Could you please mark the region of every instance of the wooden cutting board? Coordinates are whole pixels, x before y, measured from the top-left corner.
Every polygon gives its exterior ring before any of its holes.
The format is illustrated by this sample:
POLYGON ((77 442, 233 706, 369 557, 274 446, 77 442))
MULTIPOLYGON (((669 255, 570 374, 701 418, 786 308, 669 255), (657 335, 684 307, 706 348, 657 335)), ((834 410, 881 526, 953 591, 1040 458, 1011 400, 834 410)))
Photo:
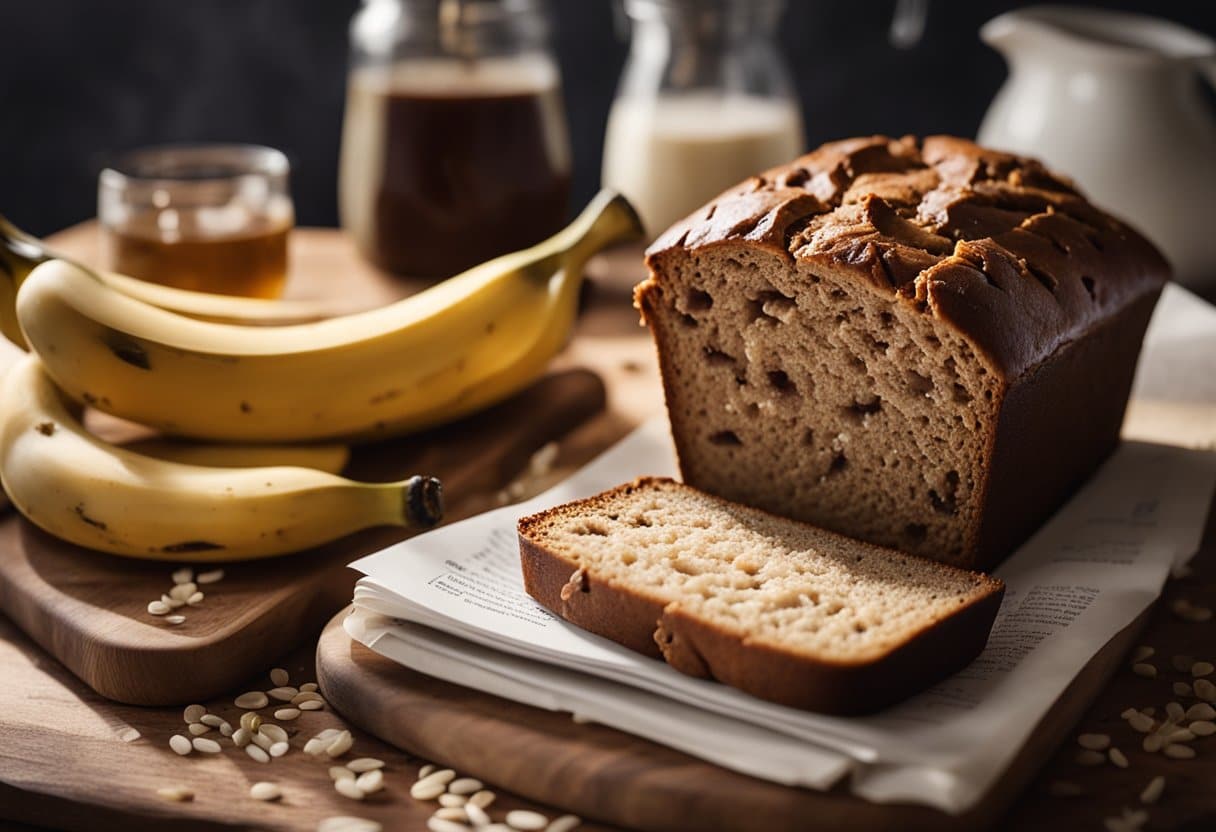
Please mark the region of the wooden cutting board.
POLYGON ((1061 830, 1099 828, 1103 819, 1120 813, 1156 774, 1167 776, 1169 796, 1153 809, 1153 829, 1216 829, 1216 802, 1209 787, 1216 782, 1216 737, 1198 740, 1199 760, 1175 760, 1140 750, 1141 735, 1133 733, 1118 715, 1129 706, 1161 708, 1173 698, 1171 683, 1190 676, 1170 670, 1168 657, 1176 653, 1216 659, 1215 624, 1188 623, 1167 611, 1171 600, 1181 597, 1216 608, 1216 513, 1212 513, 1192 577, 1170 584, 1163 601, 1120 633, 1083 668, 1065 692, 1038 724, 1012 764, 986 797, 966 815, 954 817, 920 806, 872 804, 853 797, 842 787, 830 793, 783 787, 728 771, 651 742, 603 726, 575 723, 568 714, 545 711, 444 682, 405 668, 352 641, 341 628, 342 613, 331 621, 317 646, 317 676, 329 701, 355 724, 396 746, 502 786, 525 797, 607 823, 650 832, 681 832, 685 830, 850 830, 854 832, 944 832, 991 828, 1061 830), (1081 730, 1109 733, 1132 761, 1130 768, 1082 768, 1075 763, 1075 734, 1081 730), (1158 646, 1160 679, 1150 680, 1131 674, 1124 656, 1140 643, 1158 646), (1047 794, 1050 780, 1071 780, 1087 795, 1063 801, 1047 794), (1049 762, 1037 785, 1026 790, 1049 762))
MULTIPOLYGON (((0 616, 0 662, 5 682, 0 687, 0 831, 27 832, 48 828, 93 832, 171 832, 217 831, 311 832, 323 818, 345 814, 380 822, 388 832, 423 830, 436 804, 411 801, 408 791, 423 761, 361 732, 330 709, 306 713, 294 722, 282 723, 290 736, 291 752, 262 765, 228 744, 220 755, 179 757, 168 749, 167 738, 183 729, 181 708, 161 709, 117 704, 94 693, 0 616), (386 761, 384 790, 358 803, 335 793, 327 771, 330 761, 311 758, 299 751, 307 738, 328 727, 353 729, 354 746, 344 759, 369 755, 386 761), (249 785, 262 780, 280 784, 283 800, 265 804, 249 797, 249 785), (155 790, 176 784, 193 789, 195 799, 184 803, 167 803, 155 790)), ((316 630, 299 634, 306 646, 272 663, 289 670, 293 685, 312 679, 316 630)), ((531 808, 555 817, 556 810, 524 801, 499 789, 493 809, 496 820, 510 809, 531 808)), ((210 711, 232 720, 240 714, 228 696, 204 703, 210 711)), ((270 659, 255 675, 241 681, 240 688, 266 689, 270 659)), ((605 829, 599 826, 586 826, 580 832, 605 829)))
MULTIPOLYGON (((311 551, 263 561, 210 565, 224 567, 224 580, 205 587, 206 599, 199 607, 183 608, 188 620, 177 627, 147 613, 146 605, 172 587, 171 573, 179 564, 132 560, 89 551, 58 540, 11 512, 0 524, 0 610, 94 690, 116 701, 146 705, 178 704, 221 694, 262 668, 266 661, 298 645, 303 634, 314 632, 350 598, 357 575, 344 564, 405 537, 403 529, 377 529, 351 536, 311 551)), ((571 370, 548 376, 516 398, 478 416, 427 434, 357 449, 347 472, 363 480, 399 479, 417 472, 441 477, 448 505, 446 518, 453 521, 484 507, 484 497, 504 487, 538 448, 587 420, 604 406, 604 388, 598 377, 589 371, 571 370)))
MULTIPOLYGON (((374 529, 307 552, 260 562, 224 564, 224 581, 204 588, 207 598, 198 608, 186 608, 187 622, 175 627, 146 612, 146 605, 171 588, 171 571, 182 564, 146 562, 103 555, 59 541, 10 512, 0 519, 0 610, 94 690, 116 701, 146 705, 178 704, 228 691, 272 658, 298 646, 305 634, 317 632, 334 611, 349 601, 356 576, 344 564, 403 538, 402 529, 374 529)), ((483 510, 542 445, 564 435, 604 409, 605 391, 599 376, 585 369, 569 369, 551 374, 515 398, 475 417, 423 434, 356 448, 345 474, 366 480, 393 480, 423 472, 443 479, 448 521, 483 510)), ((293 238, 295 270, 289 283, 291 295, 331 301, 338 310, 381 304, 415 288, 394 281, 357 261, 342 236, 333 231, 301 230, 293 238)), ((95 237, 88 226, 52 240, 64 252, 94 263, 95 237)), ((113 420, 102 426, 107 438, 118 439, 144 432, 113 420)))

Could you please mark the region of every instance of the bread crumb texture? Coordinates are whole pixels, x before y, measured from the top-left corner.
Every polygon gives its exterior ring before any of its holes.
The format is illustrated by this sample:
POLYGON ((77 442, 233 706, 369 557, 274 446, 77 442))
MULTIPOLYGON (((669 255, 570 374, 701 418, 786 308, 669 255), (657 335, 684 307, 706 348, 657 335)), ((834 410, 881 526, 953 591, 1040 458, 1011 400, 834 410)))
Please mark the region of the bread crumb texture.
POLYGON ((583 501, 568 504, 521 521, 520 535, 570 564, 576 575, 585 573, 599 581, 701 619, 726 632, 744 635, 747 643, 843 664, 863 664, 882 656, 974 602, 1001 590, 1000 581, 839 536, 814 527, 728 502, 670 480, 646 478, 583 501))

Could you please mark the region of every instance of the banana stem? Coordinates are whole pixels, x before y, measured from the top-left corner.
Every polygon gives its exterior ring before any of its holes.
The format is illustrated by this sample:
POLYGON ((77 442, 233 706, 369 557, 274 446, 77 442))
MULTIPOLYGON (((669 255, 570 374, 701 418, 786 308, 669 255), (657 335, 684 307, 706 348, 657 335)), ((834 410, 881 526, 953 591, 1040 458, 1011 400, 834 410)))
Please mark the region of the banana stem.
POLYGON ((443 498, 441 481, 433 477, 416 475, 405 481, 402 504, 405 527, 429 528, 439 522, 443 513, 443 498))
POLYGON ((584 263, 594 254, 611 244, 631 239, 640 239, 644 232, 642 223, 636 211, 622 195, 605 188, 598 193, 571 224, 554 238, 565 252, 567 261, 571 263, 584 263))

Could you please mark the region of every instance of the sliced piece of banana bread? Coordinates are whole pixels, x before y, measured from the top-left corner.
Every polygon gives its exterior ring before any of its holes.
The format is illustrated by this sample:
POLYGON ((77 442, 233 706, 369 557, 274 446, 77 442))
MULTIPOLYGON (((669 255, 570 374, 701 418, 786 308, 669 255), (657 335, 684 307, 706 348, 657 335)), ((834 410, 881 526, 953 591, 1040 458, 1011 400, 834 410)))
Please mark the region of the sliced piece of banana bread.
POLYGON ((896 140, 872 137, 836 142, 733 188, 665 233, 647 253, 650 278, 637 288, 636 301, 656 340, 666 397, 683 480, 709 492, 865 540, 969 568, 988 569, 1016 547, 1083 482, 1116 445, 1142 337, 1169 269, 1150 242, 1089 203, 1067 181, 1036 162, 948 137, 896 140))
POLYGON ((905 698, 965 666, 984 648, 1005 588, 999 580, 858 541, 718 498, 668 479, 647 478, 521 519, 518 525, 525 588, 541 604, 576 625, 668 663, 686 674, 715 679, 764 699, 804 709, 841 714, 871 712, 905 698))

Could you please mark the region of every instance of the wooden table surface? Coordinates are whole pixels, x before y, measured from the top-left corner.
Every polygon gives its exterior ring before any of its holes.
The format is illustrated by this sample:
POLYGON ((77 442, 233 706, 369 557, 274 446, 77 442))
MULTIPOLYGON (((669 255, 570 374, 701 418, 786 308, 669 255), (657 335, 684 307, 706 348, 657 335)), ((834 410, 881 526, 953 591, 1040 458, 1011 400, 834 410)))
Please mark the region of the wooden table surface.
MULTIPOLYGON (((338 813, 382 820, 386 829, 421 829, 434 804, 416 805, 407 794, 417 761, 357 731, 354 754, 379 756, 389 762, 386 791, 361 805, 339 796, 331 789, 325 765, 295 751, 265 766, 226 753, 211 759, 177 758, 167 747, 168 736, 182 728, 180 710, 120 706, 99 698, 0 618, 0 708, 6 728, 0 742, 0 821, 67 829, 212 829, 217 828, 312 829, 320 819, 338 813), (286 795, 282 804, 260 804, 247 797, 248 784, 260 778, 280 782, 286 795), (156 787, 183 783, 197 793, 191 803, 170 803, 156 798, 156 787), (31 727, 51 725, 63 734, 62 744, 30 746, 31 727), (87 798, 66 800, 64 794, 83 794, 87 798)), ((1095 702, 1075 730, 1108 732, 1129 749, 1130 768, 1076 766, 1072 736, 1060 736, 1061 749, 1008 816, 1007 829, 1102 829, 1102 820, 1138 803, 1135 796, 1153 774, 1166 770, 1169 783, 1159 806, 1153 808, 1150 829, 1216 829, 1216 738, 1201 745, 1198 760, 1176 761, 1140 752, 1118 714, 1129 705, 1164 707, 1176 672, 1151 681, 1122 671, 1095 702), (1062 780, 1077 785, 1084 795, 1067 799, 1049 796, 1050 783, 1062 780)), ((662 407, 650 343, 629 303, 629 289, 640 273, 635 252, 601 262, 579 335, 556 366, 589 366, 604 376, 610 394, 607 412, 562 441, 559 473, 577 466, 662 407)), ((294 271, 290 295, 313 297, 321 280, 342 280, 352 263, 346 241, 331 232, 301 230, 293 238, 294 271)), ((1158 607, 1140 641, 1155 646, 1160 657, 1182 652, 1216 661, 1216 621, 1202 625, 1185 622, 1158 607)), ((1216 440, 1216 420, 1190 410, 1174 413, 1168 403, 1147 403, 1128 414, 1137 436, 1174 436, 1191 443, 1216 440)), ((292 672, 293 684, 314 678, 312 659, 318 633, 299 633, 300 649, 287 658, 266 656, 266 668, 280 664, 292 672)), ((1169 586, 1167 593, 1216 607, 1216 574, 1200 573, 1169 586)), ((68 253, 89 260, 96 249, 95 230, 83 225, 53 240, 68 253)), ((312 714, 302 737, 342 720, 338 715, 327 711, 312 714)), ((401 293, 401 287, 385 281, 385 300, 401 293)), ((227 698, 214 706, 226 715, 235 710, 227 698)), ((1216 529, 1210 519, 1206 545, 1216 540, 1216 529)), ((252 687, 269 688, 267 680, 249 681, 252 687)), ((505 796, 500 806, 520 805, 505 796)))

